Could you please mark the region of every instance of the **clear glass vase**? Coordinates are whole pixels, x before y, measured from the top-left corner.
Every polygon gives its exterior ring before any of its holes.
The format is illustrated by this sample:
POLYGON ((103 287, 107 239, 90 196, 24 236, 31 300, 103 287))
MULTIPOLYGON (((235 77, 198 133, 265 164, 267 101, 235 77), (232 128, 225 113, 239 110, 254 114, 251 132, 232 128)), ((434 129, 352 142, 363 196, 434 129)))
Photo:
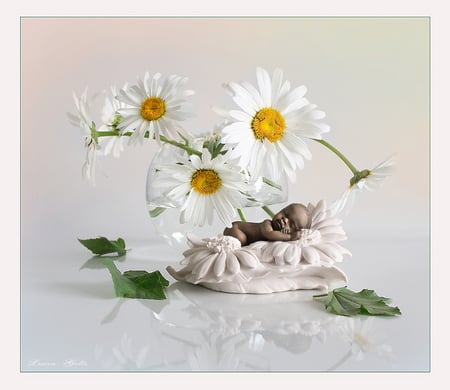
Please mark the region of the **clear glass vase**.
MULTIPOLYGON (((184 152, 183 150, 168 144, 163 144, 159 151, 154 156, 148 170, 146 185, 146 195, 147 209, 158 234, 166 240, 168 244, 178 249, 186 249, 187 246, 186 239, 187 234, 192 233, 199 237, 211 237, 223 232, 225 226, 215 214, 213 224, 201 227, 188 223, 180 224, 180 209, 182 206, 182 201, 174 201, 167 198, 161 189, 152 185, 156 179, 162 178, 163 173, 157 169, 158 166, 176 161, 177 156, 182 156, 184 152)), ((268 178, 261 177, 252 183, 254 189, 251 193, 251 199, 244 205, 243 210, 248 220, 260 221, 269 217, 267 213, 263 211, 262 206, 267 206, 285 203, 288 198, 288 181, 284 178, 278 179, 276 183, 268 178)))

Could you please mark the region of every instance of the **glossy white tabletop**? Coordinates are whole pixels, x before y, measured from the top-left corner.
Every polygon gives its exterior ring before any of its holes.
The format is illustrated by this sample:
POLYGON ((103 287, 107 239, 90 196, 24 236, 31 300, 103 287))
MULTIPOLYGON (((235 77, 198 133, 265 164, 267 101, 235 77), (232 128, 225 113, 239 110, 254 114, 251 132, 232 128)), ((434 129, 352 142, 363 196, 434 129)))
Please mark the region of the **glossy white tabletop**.
POLYGON ((168 298, 164 301, 116 298, 109 273, 78 243, 57 249, 33 247, 23 244, 22 252, 21 307, 21 371, 153 371, 198 371, 207 372, 230 371, 324 372, 329 371, 395 372, 430 371, 429 239, 398 239, 386 238, 351 239, 347 245, 354 255, 343 262, 341 268, 349 277, 348 287, 356 291, 365 288, 373 289, 380 295, 390 297, 393 305, 401 307, 402 315, 395 318, 337 316, 326 312, 321 304, 311 299, 318 291, 296 291, 263 295, 230 294, 211 291, 205 288, 174 281, 164 269, 170 264, 178 269, 181 254, 159 239, 128 241, 126 246, 131 249, 124 260, 116 263, 121 271, 143 269, 149 271, 159 269, 170 282, 167 292, 168 298))

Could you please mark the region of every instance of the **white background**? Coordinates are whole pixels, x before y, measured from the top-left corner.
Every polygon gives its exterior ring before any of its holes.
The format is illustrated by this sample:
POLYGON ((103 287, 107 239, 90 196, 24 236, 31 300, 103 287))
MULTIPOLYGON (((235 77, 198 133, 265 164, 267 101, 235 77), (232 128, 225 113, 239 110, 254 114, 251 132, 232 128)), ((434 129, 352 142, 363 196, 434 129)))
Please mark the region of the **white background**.
MULTIPOLYGON (((87 46, 85 38, 80 53, 75 39, 58 45, 46 73, 40 68, 32 78, 35 96, 24 92, 27 85, 23 84, 22 95, 32 99, 33 104, 22 102, 23 117, 22 130, 22 238, 39 234, 48 239, 53 232, 60 232, 61 246, 69 242, 73 236, 99 234, 126 234, 135 237, 144 236, 153 229, 142 204, 144 179, 149 157, 154 150, 150 144, 139 151, 128 153, 118 161, 105 161, 103 167, 106 177, 100 177, 96 189, 87 188, 78 177, 83 153, 76 131, 65 124, 64 112, 70 101, 70 89, 81 90, 87 84, 92 89, 105 87, 115 74, 118 82, 127 81, 146 70, 137 58, 124 56, 118 61, 129 64, 129 69, 118 65, 121 74, 114 72, 110 57, 96 45, 87 46), (87 54, 95 51, 96 55, 86 58, 87 54), (130 165, 133 169, 133 175, 128 175, 130 165), (30 167, 33 163, 35 168, 34 175, 30 167), (70 61, 77 66, 69 67, 70 61), (70 47, 75 49, 67 54, 70 47), (67 66, 59 66, 61 61, 67 66)), ((281 64, 271 56, 262 66, 282 66, 291 81, 308 84, 310 99, 326 111, 333 131, 331 140, 357 162, 372 164, 390 153, 398 153, 400 163, 398 174, 377 194, 362 200, 354 211, 349 229, 357 231, 367 221, 373 221, 375 233, 387 225, 398 233, 403 227, 406 234, 426 234, 428 210, 427 188, 428 136, 423 112, 427 96, 405 93, 403 97, 409 104, 395 95, 414 87, 406 81, 412 81, 415 73, 404 64, 394 72, 389 68, 378 68, 378 84, 369 80, 380 98, 375 106, 365 106, 356 92, 365 91, 364 99, 372 99, 365 86, 348 83, 352 74, 345 74, 346 65, 338 67, 345 76, 340 79, 331 71, 332 65, 318 67, 316 63, 301 62, 303 73, 289 67, 288 60, 281 64), (395 107, 388 104, 391 94, 383 94, 385 87, 390 88, 396 98, 395 107), (370 136, 369 148, 357 147, 370 136), (346 100, 339 99, 340 89, 346 100), (419 108, 408 113, 408 107, 419 108), (401 73, 400 81, 393 76, 401 73), (386 223, 388 218, 392 218, 392 224, 386 223), (365 130, 364 135, 360 133, 362 126, 365 130)), ((247 68, 243 66, 243 58, 238 55, 239 64, 233 61, 235 47, 226 49, 227 60, 225 70, 215 67, 202 71, 202 76, 189 72, 192 85, 197 91, 203 91, 202 83, 215 90, 203 99, 223 96, 219 86, 222 81, 252 78, 254 66, 262 63, 250 58, 247 68)), ((309 185, 301 188, 311 200, 325 193, 327 197, 333 197, 338 191, 338 176, 333 174, 325 189, 315 173, 321 162, 316 160, 310 163, 304 179, 309 185)), ((434 39, 439 42, 443 25, 438 11, 419 6, 413 11, 394 6, 386 14, 406 15, 432 15, 435 21, 434 39)), ((22 8, 8 21, 13 31, 18 32, 18 15, 43 13, 22 8)), ((435 144, 432 154, 437 170, 442 163, 440 151, 444 144, 435 144)), ((18 170, 3 163, 8 168, 11 187, 18 188, 18 170)), ((379 14, 379 10, 360 12, 351 3, 343 15, 379 14)), ((124 39, 117 51, 133 49, 141 53, 139 44, 124 39)), ((17 243, 18 221, 13 215, 9 230, 13 234, 9 242, 17 243)), ((342 168, 335 167, 326 151, 321 151, 321 158, 326 166, 342 173, 342 168)), ((446 63, 438 50, 435 54, 436 74, 443 77, 437 70, 446 63)), ((4 154, 9 160, 18 162, 17 156, 9 154, 18 151, 18 142, 4 154)), ((18 197, 13 195, 8 203, 8 209, 18 210, 18 197)), ((50 45, 41 48, 43 63, 48 57, 44 54, 52 49, 50 45)), ((325 15, 330 12, 316 10, 305 14, 325 15)), ((102 6, 85 14, 102 14, 102 6)), ((48 14, 60 14, 48 3, 48 14)), ((435 191, 436 201, 444 192, 440 189, 435 191)), ((16 65, 9 73, 19 76, 16 65)), ((434 90, 438 92, 444 83, 437 83, 434 90)), ((349 34, 346 38, 358 39, 358 34, 349 34)), ((267 10, 268 15, 286 13, 267 10)), ((321 55, 330 56, 335 53, 319 51, 321 55)), ((61 37, 52 37, 46 41, 58 41, 61 37)), ((84 13, 74 9, 72 14, 79 15, 84 13)), ((142 14, 130 11, 117 14, 142 14)), ((11 53, 18 53, 18 48, 13 46, 11 53)), ((435 136, 443 129, 436 126, 435 136)), ((200 99, 204 110, 208 104, 200 99)), ((355 77, 362 79, 363 75, 355 73, 355 77)), ((445 216, 445 207, 439 215, 445 216)), ((390 54, 399 55, 394 49, 390 54)), ((319 153, 315 147, 314 156, 319 153)), ((390 41, 386 35, 384 42, 390 41)), ((186 65, 186 73, 191 69, 186 65)))

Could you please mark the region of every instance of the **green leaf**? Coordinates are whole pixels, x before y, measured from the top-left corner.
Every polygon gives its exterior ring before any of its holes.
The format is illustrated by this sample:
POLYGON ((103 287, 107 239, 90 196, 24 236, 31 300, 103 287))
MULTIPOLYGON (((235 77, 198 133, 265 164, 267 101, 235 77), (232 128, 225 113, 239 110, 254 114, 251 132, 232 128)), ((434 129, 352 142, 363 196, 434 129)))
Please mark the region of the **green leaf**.
POLYGON ((125 255, 126 251, 125 246, 126 248, 125 242, 121 237, 116 240, 110 240, 105 237, 99 237, 94 239, 79 239, 79 242, 87 248, 93 253, 97 255, 104 255, 106 254, 117 253, 119 257, 125 255))
POLYGON ((216 135, 216 136, 212 137, 204 142, 203 144, 203 148, 207 148, 210 153, 211 153, 211 157, 214 159, 216 157, 221 154, 225 154, 226 152, 227 151, 223 151, 225 144, 221 143, 220 141, 221 141, 220 137, 216 135))
POLYGON ((165 279, 159 271, 149 272, 140 270, 136 271, 133 270, 127 271, 122 274, 111 259, 104 258, 106 259, 102 259, 103 264, 107 267, 111 275, 113 282, 116 296, 130 298, 153 299, 161 300, 167 298, 163 289, 169 285, 169 281, 165 279))
POLYGON ((353 292, 346 287, 342 287, 333 290, 327 294, 316 295, 312 297, 317 300, 321 300, 324 304, 327 310, 337 315, 352 316, 360 314, 367 315, 393 316, 402 314, 398 307, 392 307, 387 304, 391 300, 388 298, 378 296, 374 290, 364 289, 359 292, 353 292))

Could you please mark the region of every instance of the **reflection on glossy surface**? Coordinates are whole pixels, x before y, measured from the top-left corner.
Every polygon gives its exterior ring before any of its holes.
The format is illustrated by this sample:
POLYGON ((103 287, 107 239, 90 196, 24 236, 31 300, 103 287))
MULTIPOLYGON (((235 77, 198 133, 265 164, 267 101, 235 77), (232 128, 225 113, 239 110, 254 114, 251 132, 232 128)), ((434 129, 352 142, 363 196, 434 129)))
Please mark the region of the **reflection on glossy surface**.
MULTIPOLYGON (((263 295, 222 293, 174 280, 165 274, 171 283, 167 291, 168 299, 163 301, 116 298, 110 272, 94 258, 87 260, 83 251, 55 250, 49 254, 47 249, 34 256, 28 255, 27 266, 22 268, 21 327, 21 370, 26 371, 179 371, 279 371, 303 372, 348 371, 352 372, 425 371, 429 369, 429 337, 427 279, 426 246, 417 240, 391 241, 383 252, 388 256, 380 260, 378 249, 380 243, 367 240, 352 248, 356 259, 345 263, 351 286, 354 290, 370 286, 393 299, 403 312, 398 318, 342 317, 328 313, 321 303, 311 299, 317 291, 301 290, 263 295), (408 279, 398 278, 407 266, 410 271, 408 279), (369 273, 366 264, 372 264, 369 273)), ((179 261, 179 253, 169 251, 166 244, 141 245, 129 242, 132 249, 125 257, 114 259, 119 270, 163 270, 179 261)))
MULTIPOLYGON (((376 332, 376 318, 363 319, 334 316, 320 310, 312 300, 312 292, 300 291, 266 295, 242 295, 220 293, 178 282, 168 288, 168 300, 159 302, 143 300, 139 301, 151 315, 145 344, 140 339, 126 332, 111 346, 95 346, 95 357, 105 370, 120 370, 241 371, 302 370, 302 366, 285 368, 274 365, 273 353, 278 354, 280 362, 287 358, 295 361, 299 355, 307 354, 317 343, 324 348, 329 340, 339 341, 342 345, 335 360, 328 366, 316 370, 322 371, 338 369, 347 359, 361 359, 368 353, 389 351, 390 347, 373 337, 376 332)), ((122 306, 127 304, 128 300, 120 299, 101 322, 106 326, 120 316, 122 306)))
POLYGON ((384 359, 388 360, 392 358, 392 348, 390 345, 383 343, 385 336, 382 336, 375 324, 375 318, 371 317, 362 319, 349 317, 336 327, 336 331, 343 339, 349 343, 350 348, 346 355, 335 364, 329 368, 330 371, 335 370, 343 364, 348 359, 353 358, 360 362, 367 354, 375 354, 384 359))

